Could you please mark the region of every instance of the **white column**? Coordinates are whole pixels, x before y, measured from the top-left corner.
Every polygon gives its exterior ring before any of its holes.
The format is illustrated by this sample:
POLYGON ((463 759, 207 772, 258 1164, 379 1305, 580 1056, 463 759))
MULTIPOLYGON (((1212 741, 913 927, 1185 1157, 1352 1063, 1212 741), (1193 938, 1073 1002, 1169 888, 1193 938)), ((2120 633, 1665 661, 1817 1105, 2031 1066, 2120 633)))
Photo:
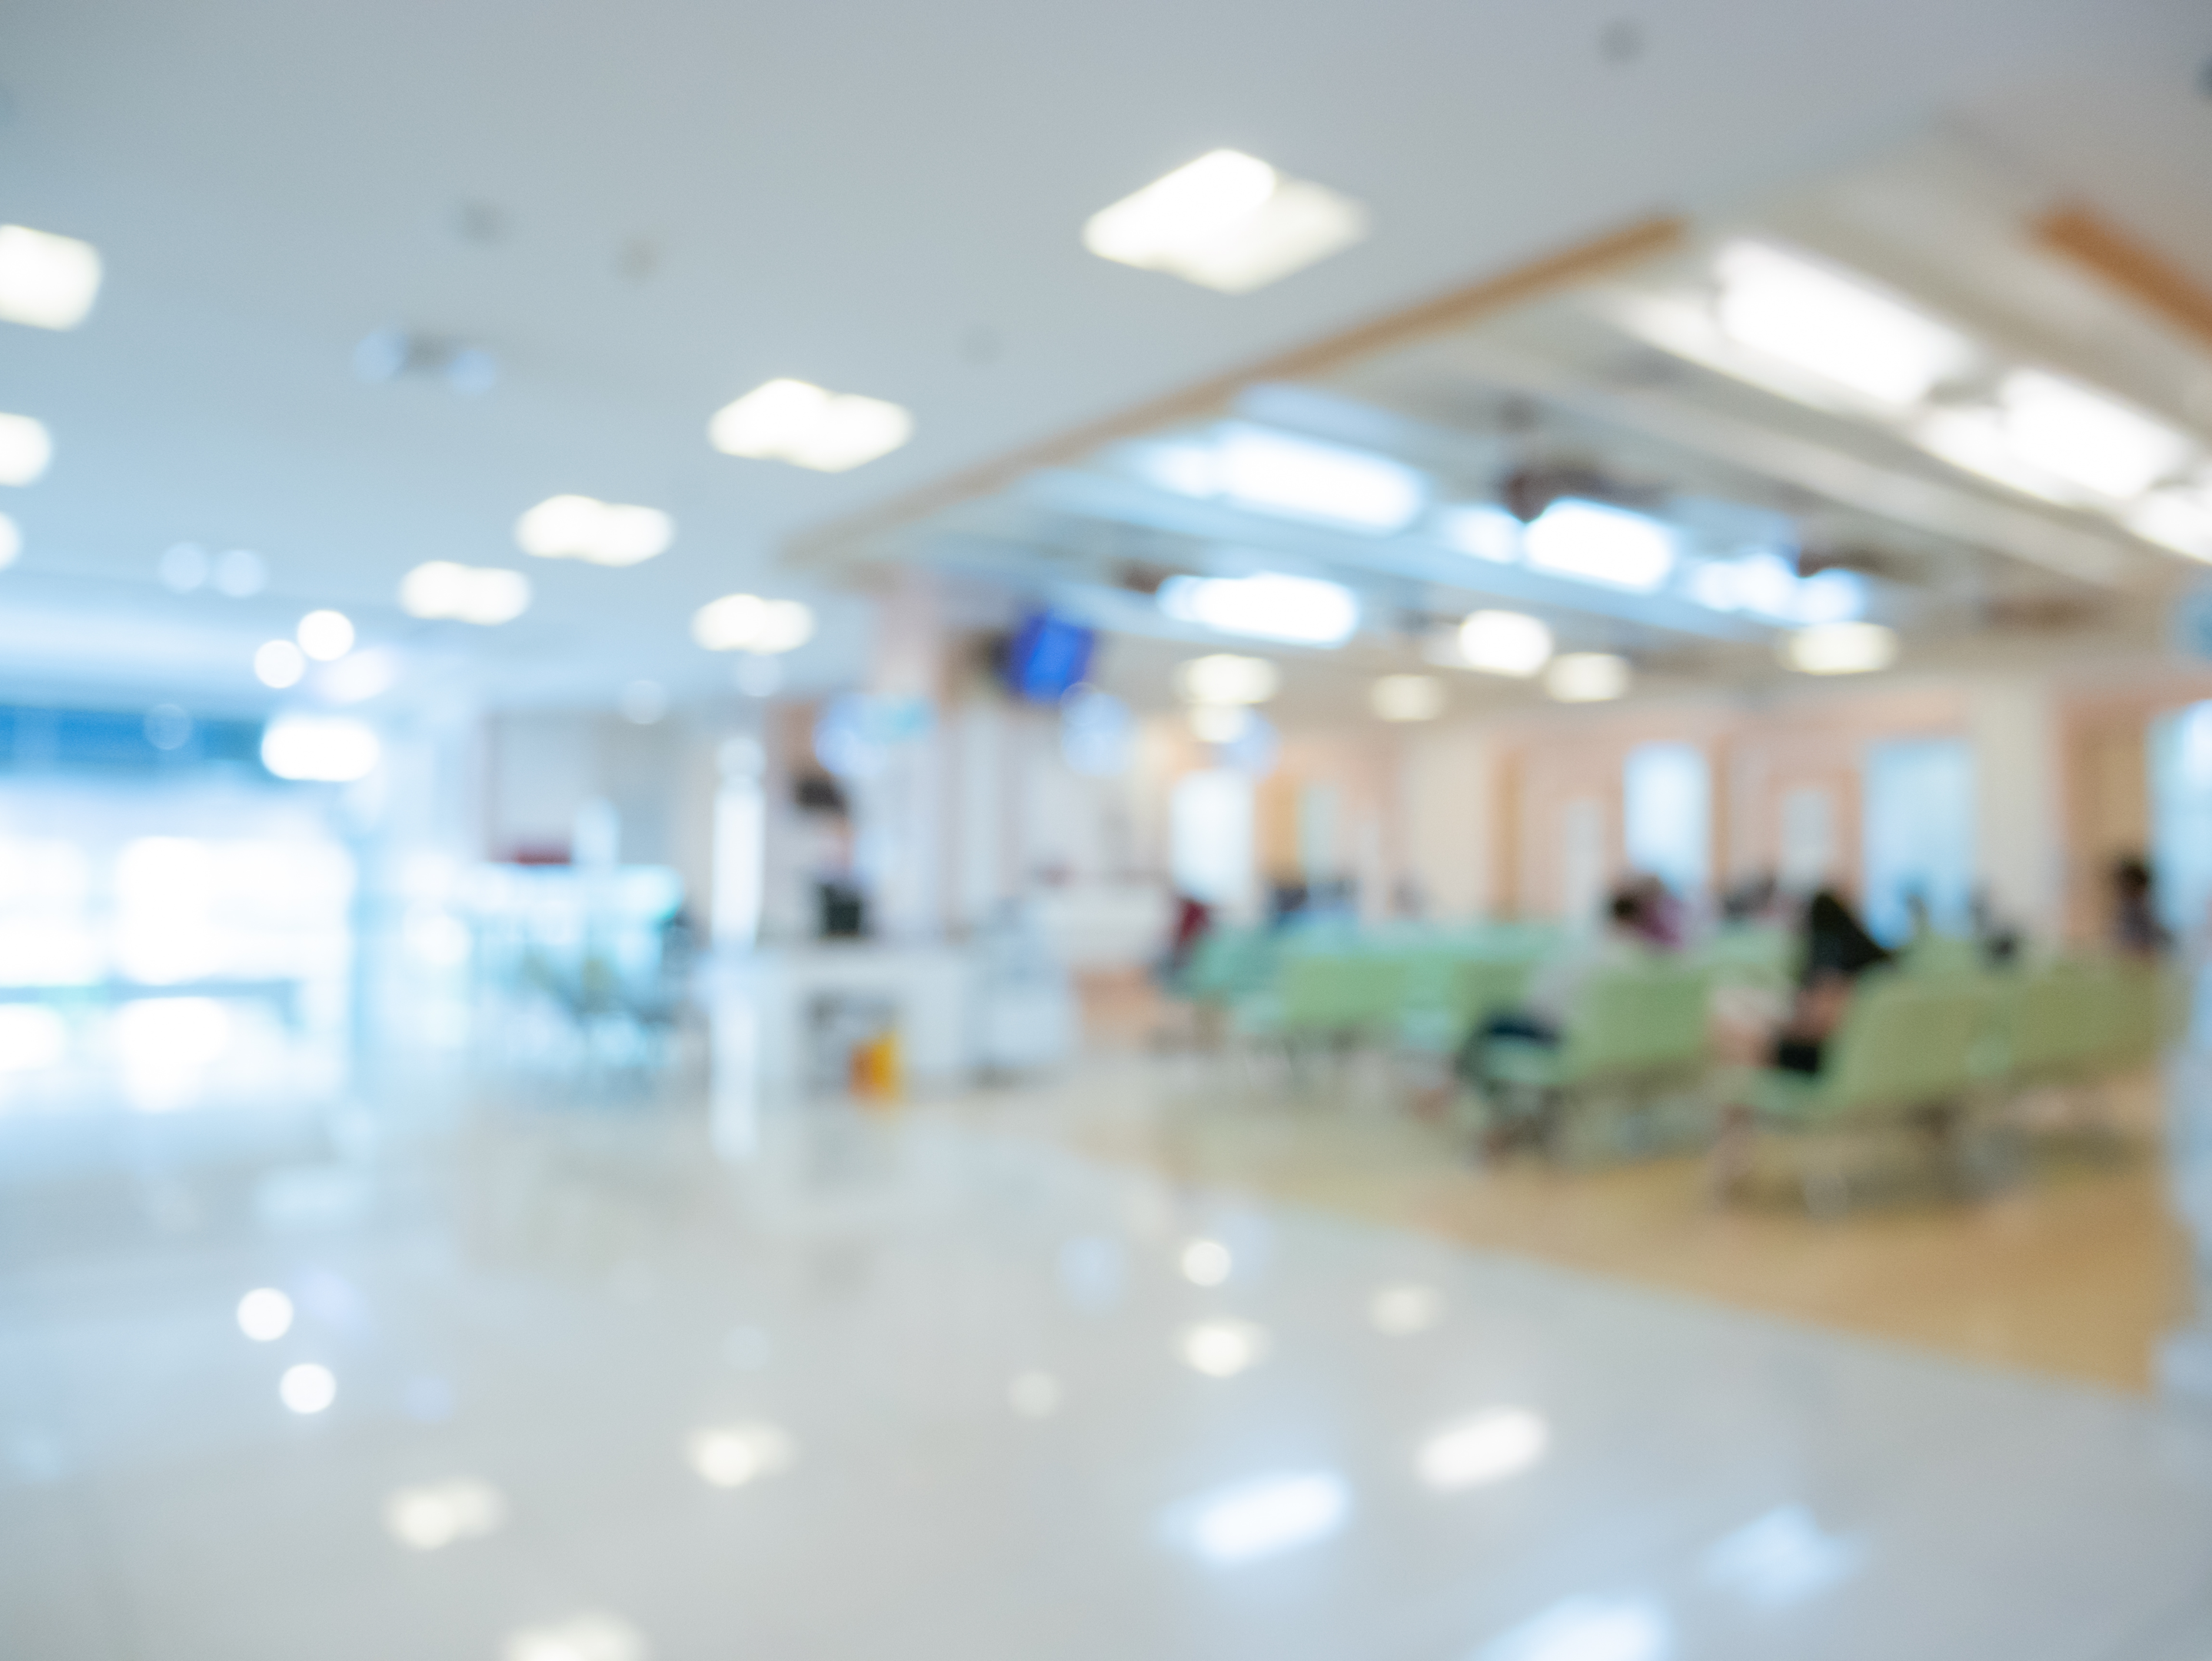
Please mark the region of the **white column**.
POLYGON ((2032 677, 1985 678, 1972 684, 1968 702, 1968 732, 1975 757, 1977 877, 2002 918, 2023 928, 2037 941, 2057 939, 2063 927, 2063 861, 2057 784, 2057 733, 2049 688, 2032 677))

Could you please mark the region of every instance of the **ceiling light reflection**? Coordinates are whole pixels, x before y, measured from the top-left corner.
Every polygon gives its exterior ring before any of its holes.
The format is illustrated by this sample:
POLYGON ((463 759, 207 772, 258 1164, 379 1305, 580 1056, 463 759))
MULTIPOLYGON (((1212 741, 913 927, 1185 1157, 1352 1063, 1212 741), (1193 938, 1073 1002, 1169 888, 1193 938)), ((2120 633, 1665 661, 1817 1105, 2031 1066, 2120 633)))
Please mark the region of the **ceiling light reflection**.
POLYGON ((1783 641, 1781 654, 1786 666, 1802 673, 1825 675, 1869 672, 1888 668, 1897 659, 1900 645, 1894 631, 1882 625, 1859 621, 1813 626, 1796 631, 1783 641))
POLYGON ((687 1457, 696 1473, 710 1485, 721 1488, 737 1488, 787 1469, 797 1459, 797 1445, 787 1432, 773 1425, 757 1422, 703 1429, 694 1433, 686 1443, 687 1457))
POLYGON ((298 684, 306 672, 306 659, 297 646, 289 640, 274 640, 265 643, 257 650, 253 661, 254 673, 263 684, 275 690, 285 690, 298 684))
POLYGON ((306 656, 320 662, 335 662, 352 649, 356 634, 353 624, 343 614, 334 610, 320 609, 307 613, 298 624, 295 636, 306 656))
POLYGON ((240 1299, 236 1310, 236 1322, 246 1336, 257 1342, 271 1342, 283 1336, 292 1328, 295 1308, 289 1297, 279 1289, 263 1287, 249 1292, 240 1299))
POLYGON ((1347 1484, 1334 1473, 1317 1472, 1263 1479, 1224 1488, 1189 1500, 1169 1511, 1164 1531, 1211 1562, 1224 1566, 1241 1564, 1314 1542, 1340 1530, 1350 1513, 1351 1498, 1347 1484))
POLYGON ((301 1363, 287 1369, 279 1380, 279 1395, 283 1405, 297 1415, 310 1415, 322 1412, 331 1405, 337 1394, 337 1381, 329 1369, 319 1364, 301 1363))
POLYGON ((502 1648, 502 1661, 648 1661, 651 1651, 642 1634, 620 1618, 599 1613, 586 1613, 555 1625, 518 1631, 508 1637, 502 1648))
POLYGON ((1157 603, 1164 615, 1227 633, 1300 644, 1334 646, 1343 644, 1359 627, 1359 606, 1355 594, 1341 585, 1320 580, 1266 573, 1239 578, 1208 578, 1181 574, 1165 580, 1158 590, 1157 603))
POLYGON ((51 436, 42 423, 29 417, 0 413, 0 485, 25 486, 33 483, 45 474, 52 458, 51 436))
POLYGON ((101 260, 95 247, 82 240, 12 224, 0 226, 0 319, 53 330, 70 330, 82 323, 94 305, 101 281, 101 260))
POLYGON ((1369 1300, 1369 1319, 1376 1330, 1389 1335, 1408 1335, 1432 1328, 1442 1317, 1443 1301, 1440 1293, 1430 1287, 1408 1284, 1380 1288, 1369 1300))
POLYGON ((1528 564, 1560 575, 1644 593, 1655 591, 1673 570, 1677 554, 1675 533, 1668 526, 1647 515, 1595 502, 1566 498, 1554 502, 1528 526, 1523 537, 1528 564))
POLYGON ((1498 1481, 1528 1469, 1541 1459, 1548 1445, 1549 1429, 1542 1417, 1522 1409, 1491 1410, 1433 1436, 1422 1445, 1415 1463, 1423 1482, 1445 1492, 1498 1481))
POLYGON ((1179 1265, 1183 1276, 1194 1284, 1202 1287, 1219 1286, 1229 1279, 1234 1266, 1232 1255, 1224 1243, 1210 1238, 1197 1238, 1186 1244, 1180 1256, 1179 1265))
POLYGON ((397 1489, 386 1500, 383 1513, 384 1525, 395 1540, 416 1550, 436 1550, 460 1540, 482 1537, 497 1530, 505 1524, 508 1510, 503 1495, 492 1485, 473 1479, 455 1479, 446 1482, 397 1489))
POLYGON ((1665 1661, 1674 1653, 1672 1626, 1662 1607, 1647 1599, 1583 1596, 1567 1599, 1481 1647, 1473 1661, 1665 1661))
POLYGON ((353 782, 374 771, 380 757, 380 745, 374 731, 362 721, 343 717, 282 716, 264 728, 261 746, 262 764, 276 776, 290 781, 338 783, 353 782))
POLYGON ((473 568, 450 562, 433 561, 412 568, 402 580, 398 594, 402 608, 412 616, 428 620, 451 619, 489 627, 511 621, 527 609, 532 599, 531 583, 522 572, 496 568, 473 568))
POLYGON ((1263 1360, 1269 1347, 1268 1335, 1261 1327, 1243 1321, 1219 1321, 1195 1324, 1182 1330, 1177 1345, 1183 1360, 1194 1370, 1210 1378, 1226 1378, 1248 1370, 1263 1360))
POLYGON ((1559 655, 1547 666, 1544 675, 1546 693, 1557 702, 1580 703, 1612 701, 1625 696, 1632 682, 1632 668, 1627 658, 1601 653, 1576 653, 1559 655))

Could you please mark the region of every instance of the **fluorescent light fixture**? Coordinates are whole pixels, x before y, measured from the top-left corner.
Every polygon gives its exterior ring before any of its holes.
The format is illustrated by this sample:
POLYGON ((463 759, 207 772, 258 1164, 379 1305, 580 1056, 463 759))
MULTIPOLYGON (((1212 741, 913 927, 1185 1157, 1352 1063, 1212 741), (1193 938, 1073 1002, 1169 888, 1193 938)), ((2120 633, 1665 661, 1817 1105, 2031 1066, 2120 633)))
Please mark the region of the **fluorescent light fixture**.
POLYGON ((1206 744, 1229 745, 1237 742, 1252 727, 1255 719, 1251 710, 1243 705, 1205 704, 1193 707, 1188 713, 1188 725, 1194 738, 1206 744))
POLYGON ((53 330, 70 330, 82 322, 94 303, 101 280, 101 259, 94 246, 77 240, 15 225, 0 225, 0 319, 53 330))
POLYGON ((778 1427, 761 1422, 700 1430, 687 1441, 687 1457, 697 1475, 714 1487, 735 1488, 786 1469, 797 1459, 797 1445, 788 1433, 778 1427))
POLYGON ((691 630, 696 644, 714 652, 736 650, 770 654, 789 652, 806 643, 815 634, 816 620, 811 609, 799 601, 767 599, 751 594, 733 594, 709 603, 695 614, 691 630))
POLYGON ((716 412, 708 426, 709 442, 720 452, 740 458, 778 460, 817 471, 834 472, 849 470, 896 449, 908 441, 915 428, 911 414, 898 405, 853 394, 836 394, 812 384, 788 378, 769 380, 716 412))
POLYGON ((1317 185, 1285 177, 1263 161, 1224 149, 1207 154, 1092 216, 1084 227, 1085 246, 1101 258, 1143 269, 1162 271, 1226 294, 1246 294, 1358 242, 1367 233, 1367 215, 1360 204, 1317 185))
POLYGON ((1443 683, 1435 677, 1416 674, 1398 674, 1379 678, 1370 685, 1369 697, 1370 709, 1378 719, 1392 722, 1419 722, 1436 719, 1445 711, 1449 697, 1443 683))
POLYGON ((44 475, 52 459, 52 447, 50 435, 42 423, 29 417, 0 413, 0 485, 21 486, 31 484, 44 475))
POLYGON ((1219 1241, 1209 1238, 1198 1238, 1188 1243, 1180 1256, 1179 1266, 1184 1277, 1195 1285, 1210 1287, 1224 1283, 1234 1270, 1233 1256, 1228 1248, 1219 1241))
POLYGON ((1249 1322, 1219 1321, 1195 1324, 1184 1329, 1178 1341, 1178 1349, 1186 1364, 1206 1377, 1225 1378, 1244 1372, 1263 1359, 1269 1346, 1266 1330, 1249 1322))
POLYGON ((1541 1458, 1548 1445, 1548 1427, 1542 1418, 1524 1409, 1510 1409, 1489 1411, 1431 1438, 1420 1447, 1416 1463, 1421 1480, 1431 1488, 1448 1491, 1497 1482, 1531 1467, 1541 1458))
POLYGON ((1269 573, 1237 578, 1212 578, 1182 575, 1168 578, 1158 588, 1156 601, 1164 616, 1229 633, 1297 644, 1339 646, 1358 630, 1359 603, 1349 588, 1325 581, 1269 573))
POLYGON ((334 1402, 337 1392, 336 1378, 328 1368, 315 1363, 301 1363, 285 1370, 279 1381, 279 1396, 284 1405, 297 1415, 310 1415, 325 1410, 334 1402))
POLYGON ((236 1322, 245 1336, 258 1342, 272 1342, 285 1335, 292 1327, 295 1311, 291 1299, 279 1289, 264 1287, 248 1292, 240 1300, 235 1311, 236 1322))
POLYGON ((1199 705, 1249 705, 1266 703, 1275 696, 1280 686, 1280 673, 1275 664, 1265 659, 1218 653, 1184 662, 1175 673, 1176 688, 1185 702, 1199 705))
POLYGON ((1787 666, 1801 672, 1826 675, 1867 672, 1887 669, 1897 658, 1899 642, 1894 631, 1881 624, 1862 622, 1846 622, 1811 626, 1790 634, 1783 642, 1782 656, 1787 666))
POLYGON ((527 609, 532 598, 530 580, 522 572, 496 568, 474 568, 444 561, 431 561, 411 569, 401 581, 399 603, 410 615, 428 620, 456 620, 482 626, 494 626, 511 621, 527 609))
POLYGON ((1460 551, 1497 563, 1513 563, 1522 558, 1525 528, 1519 518, 1502 508, 1477 504, 1446 509, 1437 517, 1436 530, 1440 540, 1460 551))
POLYGON ((1668 1661, 1675 1652, 1671 1623, 1661 1606, 1646 1599, 1576 1596, 1559 1603, 1477 1650, 1471 1661, 1668 1661))
POLYGON ((1618 655, 1601 653, 1565 654, 1552 660, 1545 671, 1545 690, 1556 702, 1589 703, 1610 701, 1624 697, 1632 682, 1632 668, 1627 659, 1618 655))
POLYGON ((1264 512, 1315 520, 1376 533, 1401 532, 1423 511, 1427 490, 1421 475, 1403 464, 1376 453, 1249 426, 1232 426, 1219 437, 1214 454, 1216 486, 1222 497, 1264 512))
POLYGON ((2006 376, 1997 396, 2005 441, 2014 455, 2046 473, 2107 498, 2124 501, 2136 497, 2190 460, 2195 447, 2182 433, 2109 397, 2042 371, 2024 368, 2006 376))
POLYGON ((1668 527, 1644 514, 1593 502, 1568 498, 1556 502, 1525 529, 1524 538, 1528 564, 1551 572, 1648 593, 1657 588, 1672 571, 1676 557, 1676 536, 1668 527))
POLYGON ((302 652, 317 661, 332 662, 343 657, 352 648, 356 634, 353 624, 343 614, 334 610, 319 609, 302 617, 295 634, 302 652))
POLYGON ((1537 618, 1508 611, 1484 610, 1470 614, 1459 627, 1458 643, 1461 658, 1470 667, 1486 672, 1526 678, 1540 672, 1553 654, 1553 636, 1548 627, 1537 618))
POLYGON ((2212 562, 2212 484, 2194 492, 2167 490, 2148 495, 2127 516, 2127 524, 2137 535, 2167 549, 2197 560, 2212 562))
POLYGON ((1441 1294, 1431 1287, 1411 1284, 1382 1287, 1369 1299, 1369 1320, 1377 1331, 1389 1336, 1407 1336, 1431 1329, 1442 1318, 1444 1303, 1441 1294))
POLYGON ((1692 599, 1711 609, 1728 612, 1747 611, 1775 622, 1803 625, 1856 620, 1863 611, 1866 601, 1865 581, 1854 572, 1834 569, 1801 578, 1791 562, 1770 551, 1761 550, 1731 559, 1704 562, 1689 573, 1688 587, 1692 599))
POLYGON ((284 716, 270 722, 264 733, 260 752, 264 766, 277 777, 298 782, 352 782, 374 770, 381 751, 375 733, 363 722, 344 717, 284 716))
POLYGON ((502 1646, 501 1661, 648 1661, 650 1648, 641 1634, 629 1624, 612 1615, 591 1612, 549 1626, 520 1630, 509 1635, 502 1646))
POLYGON ((611 568, 629 566, 656 557, 672 544, 676 531, 672 516, 651 508, 608 503, 582 496, 565 495, 547 499, 522 515, 516 523, 516 541, 522 551, 541 557, 576 559, 611 568))
POLYGON ((1740 241, 1723 249, 1715 263, 1719 288, 1716 313, 1720 328, 1730 339, 1875 401, 1894 406, 1911 405, 1969 361, 1971 350, 1964 338, 1914 308, 1851 277, 1765 245, 1740 241))
POLYGON ((21 555, 22 549, 22 539, 21 531, 13 520, 4 514, 0 514, 0 569, 12 565, 21 555))
POLYGON ((1244 1563, 1319 1541, 1339 1530, 1351 1512, 1348 1485, 1334 1473, 1316 1472, 1267 1478, 1230 1487, 1183 1502, 1169 1512, 1167 1531, 1206 1561, 1224 1567, 1244 1563))
POLYGON ((395 1490, 387 1500, 383 1512, 386 1529, 398 1542, 416 1550, 435 1550, 461 1540, 481 1537, 496 1531, 506 1521, 507 1508, 502 1494, 489 1483, 466 1478, 395 1490))
POLYGON ((307 670, 305 656, 295 643, 288 640, 274 640, 265 643, 257 650, 253 661, 254 673, 263 684, 275 690, 284 690, 298 684, 307 670))

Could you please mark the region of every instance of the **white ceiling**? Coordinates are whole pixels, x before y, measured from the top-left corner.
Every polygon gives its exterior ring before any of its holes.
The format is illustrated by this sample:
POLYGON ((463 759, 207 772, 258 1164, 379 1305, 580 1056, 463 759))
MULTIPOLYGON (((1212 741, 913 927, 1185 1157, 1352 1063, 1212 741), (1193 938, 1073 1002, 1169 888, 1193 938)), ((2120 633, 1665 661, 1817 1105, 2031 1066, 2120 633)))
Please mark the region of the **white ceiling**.
MULTIPOLYGON (((1665 5, 1401 0, 1048 9, 987 0, 933 7, 393 3, 374 9, 87 0, 15 10, 0 27, 0 218, 90 239, 106 256, 107 283, 91 322, 67 335, 0 326, 0 408, 45 418, 59 449, 47 478, 0 502, 27 532, 26 557, 0 580, 0 680, 174 689, 245 704, 258 697, 246 662, 202 650, 154 669, 143 649, 39 654, 41 617, 127 615, 184 636, 246 637, 315 602, 355 610, 367 633, 448 660, 434 684, 509 701, 602 699, 634 675, 699 694, 724 682, 684 630, 695 605, 739 586, 794 587, 769 567, 782 537, 1003 451, 1657 210, 1709 208, 1869 151, 1938 118, 1969 121, 2212 280, 2212 103, 2197 89, 2212 21, 2197 0, 1864 0, 1852 7, 1674 0, 1665 5), (1376 229, 1364 246, 1259 294, 1236 300, 1091 258, 1077 240, 1084 216, 1171 167, 1220 144, 1245 149, 1367 203, 1376 229), (900 401, 921 423, 909 448, 851 474, 829 477, 716 456, 702 429, 719 404, 778 374, 900 401), (562 490, 669 508, 682 527, 672 551, 619 572, 525 560, 511 545, 514 515, 562 490), (390 603, 400 573, 428 557, 528 566, 541 599, 525 620, 489 635, 409 624, 390 603), (484 398, 356 379, 349 354, 369 329, 395 323, 480 342, 499 355, 504 379, 484 398), (271 563, 271 593, 253 603, 167 596, 154 581, 159 551, 177 538, 259 549, 271 563), (1611 62, 1600 44, 1623 19, 1641 30, 1642 51, 1611 62), (464 234, 466 204, 492 209, 496 236, 464 234), (640 244, 653 251, 649 276, 623 270, 640 244)), ((844 612, 812 654, 816 678, 847 672, 865 649, 865 628, 844 612)))

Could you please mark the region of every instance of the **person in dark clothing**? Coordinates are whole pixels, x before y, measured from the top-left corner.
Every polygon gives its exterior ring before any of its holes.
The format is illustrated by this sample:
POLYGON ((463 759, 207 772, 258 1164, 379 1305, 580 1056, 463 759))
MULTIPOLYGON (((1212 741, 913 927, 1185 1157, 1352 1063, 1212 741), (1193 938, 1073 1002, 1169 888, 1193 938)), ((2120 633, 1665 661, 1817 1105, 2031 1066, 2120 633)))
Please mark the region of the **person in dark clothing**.
POLYGON ((1817 891, 1808 904, 1804 924, 1805 942, 1796 996, 1790 1019, 1776 1035, 1771 1059, 1774 1067, 1814 1075, 1820 1070, 1824 1043, 1841 1019, 1854 982, 1867 970, 1892 961, 1893 954, 1872 938, 1846 902, 1832 888, 1817 891))
POLYGON ((2111 883, 2113 897, 2113 942, 2119 952, 2139 959, 2160 957, 2171 944, 2171 935, 2157 916, 2153 873, 2148 862, 2139 856, 2125 855, 2116 861, 2111 870, 2111 883))

